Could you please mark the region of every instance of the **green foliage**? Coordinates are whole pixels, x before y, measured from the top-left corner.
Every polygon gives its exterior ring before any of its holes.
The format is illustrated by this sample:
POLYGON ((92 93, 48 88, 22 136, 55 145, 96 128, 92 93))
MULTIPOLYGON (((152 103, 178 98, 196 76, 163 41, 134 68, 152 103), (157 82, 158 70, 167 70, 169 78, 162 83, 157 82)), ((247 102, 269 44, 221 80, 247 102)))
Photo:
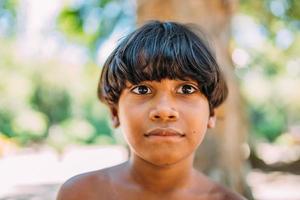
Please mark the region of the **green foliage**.
POLYGON ((38 142, 42 141, 47 133, 48 120, 47 116, 43 113, 35 111, 30 109, 31 110, 25 110, 21 113, 16 116, 11 122, 12 127, 15 134, 15 139, 21 144, 25 145, 29 144, 33 142, 38 142))
POLYGON ((76 42, 82 44, 86 46, 90 49, 90 52, 93 56, 98 47, 104 39, 108 37, 114 29, 117 24, 125 14, 121 7, 121 1, 117 0, 99 0, 97 1, 87 1, 75 7, 69 6, 65 7, 59 15, 57 19, 58 29, 64 33, 71 41, 76 42))
POLYGON ((255 125, 253 127, 254 134, 261 138, 265 138, 269 141, 272 142, 280 135, 281 135, 286 128, 286 119, 285 112, 282 110, 277 108, 276 105, 268 104, 266 105, 258 105, 254 106, 254 105, 249 106, 251 123, 251 124, 255 125))
POLYGON ((63 32, 70 33, 70 36, 79 37, 79 38, 84 34, 83 27, 83 20, 80 16, 80 11, 78 8, 77 10, 65 9, 60 15, 58 19, 59 25, 63 32))
POLYGON ((100 70, 95 64, 90 64, 79 70, 74 70, 79 67, 62 64, 58 61, 50 60, 46 60, 40 61, 35 59, 27 61, 17 59, 17 55, 13 54, 10 42, 3 41, 4 46, 0 46, 0 51, 4 57, 0 62, 0 91, 1 95, 0 102, 0 134, 3 134, 22 145, 29 145, 33 143, 48 143, 60 152, 67 145, 71 143, 86 144, 110 144, 115 143, 111 129, 108 123, 108 113, 98 101, 96 95, 96 88, 98 77, 100 70))
POLYGON ((3 32, 4 32, 4 34, 10 37, 14 35, 16 27, 16 17, 17 13, 16 12, 16 8, 18 4, 18 0, 0 0, 0 31, 3 32))
POLYGON ((50 123, 50 124, 59 123, 65 120, 71 116, 71 99, 70 95, 67 91, 62 88, 57 88, 38 83, 36 88, 31 99, 31 103, 33 106, 33 108, 47 115, 49 119, 50 123))
MULTIPOLYGON (((70 1, 62 3, 63 9, 59 11, 55 30, 49 29, 49 34, 59 31, 63 33, 68 44, 78 44, 90 50, 88 61, 81 66, 77 64, 66 64, 58 58, 30 57, 19 56, 18 41, 8 39, 18 25, 16 19, 19 14, 18 7, 18 1, 0 0, 0 18, 6 16, 10 29, 5 30, 7 35, 1 40, 0 51, 1 55, 0 64, 0 133, 5 135, 23 145, 28 145, 32 143, 48 143, 60 151, 69 143, 90 144, 111 144, 116 142, 112 135, 112 131, 108 121, 108 113, 96 98, 96 87, 100 71, 94 60, 99 46, 111 33, 119 22, 126 15, 122 6, 123 2, 118 0, 106 0, 70 1)), ((21 23, 28 22, 20 19, 21 23)), ((22 28, 25 24, 19 24, 22 28)), ((18 33, 21 37, 23 33, 18 33)), ((32 52, 29 47, 28 52, 32 52)))
POLYGON ((244 15, 250 18, 255 24, 255 28, 259 31, 262 39, 260 47, 246 46, 236 41, 236 46, 244 51, 249 57, 249 61, 241 68, 235 69, 240 78, 242 83, 242 89, 248 103, 248 107, 251 124, 251 131, 256 136, 267 139, 272 142, 281 134, 288 131, 290 125, 295 125, 300 123, 299 119, 296 117, 299 112, 299 104, 300 98, 298 91, 300 72, 299 68, 300 42, 300 37, 299 33, 300 25, 300 1, 294 0, 276 0, 254 1, 240 0, 240 11, 239 15, 244 15))
POLYGON ((12 113, 8 112, 4 110, 0 110, 0 133, 4 133, 9 137, 13 137, 14 135, 14 131, 12 129, 11 125, 12 117, 12 113))

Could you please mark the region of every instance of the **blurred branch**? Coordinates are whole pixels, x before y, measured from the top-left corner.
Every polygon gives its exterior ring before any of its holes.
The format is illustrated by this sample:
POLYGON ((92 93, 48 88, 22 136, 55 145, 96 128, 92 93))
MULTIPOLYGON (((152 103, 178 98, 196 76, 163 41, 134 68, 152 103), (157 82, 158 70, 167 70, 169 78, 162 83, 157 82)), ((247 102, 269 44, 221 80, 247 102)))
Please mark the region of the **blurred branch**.
POLYGON ((279 162, 272 164, 266 164, 262 159, 258 157, 256 151, 253 149, 252 149, 250 154, 250 158, 249 158, 251 166, 255 169, 259 169, 266 172, 279 171, 283 172, 287 172, 295 174, 300 175, 300 156, 298 160, 288 163, 279 162))

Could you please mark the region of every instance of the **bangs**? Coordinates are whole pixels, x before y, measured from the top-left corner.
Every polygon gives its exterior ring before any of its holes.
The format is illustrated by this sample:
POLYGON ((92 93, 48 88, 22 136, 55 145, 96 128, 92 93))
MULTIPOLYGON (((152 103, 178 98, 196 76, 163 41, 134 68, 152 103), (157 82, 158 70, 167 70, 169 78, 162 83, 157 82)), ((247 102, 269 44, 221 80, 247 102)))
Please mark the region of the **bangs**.
POLYGON ((137 84, 143 81, 159 81, 163 79, 178 79, 182 80, 193 79, 197 81, 202 86, 210 85, 217 77, 211 75, 216 73, 213 72, 211 66, 215 61, 201 41, 198 42, 199 38, 193 33, 180 28, 182 27, 170 26, 166 23, 158 29, 149 28, 144 30, 138 34, 133 34, 125 41, 119 46, 125 46, 117 52, 117 56, 123 63, 116 68, 119 68, 118 73, 123 77, 133 84, 137 84))

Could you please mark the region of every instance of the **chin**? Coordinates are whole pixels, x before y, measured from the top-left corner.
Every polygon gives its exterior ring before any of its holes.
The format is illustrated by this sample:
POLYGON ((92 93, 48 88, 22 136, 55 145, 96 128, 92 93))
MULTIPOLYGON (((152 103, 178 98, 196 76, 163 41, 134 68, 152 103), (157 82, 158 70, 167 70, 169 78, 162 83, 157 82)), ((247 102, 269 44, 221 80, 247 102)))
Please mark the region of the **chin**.
POLYGON ((145 160, 150 163, 156 166, 161 167, 167 167, 176 164, 181 161, 185 159, 187 156, 175 154, 165 153, 159 152, 161 153, 154 154, 148 155, 150 156, 145 156, 144 159, 145 160))

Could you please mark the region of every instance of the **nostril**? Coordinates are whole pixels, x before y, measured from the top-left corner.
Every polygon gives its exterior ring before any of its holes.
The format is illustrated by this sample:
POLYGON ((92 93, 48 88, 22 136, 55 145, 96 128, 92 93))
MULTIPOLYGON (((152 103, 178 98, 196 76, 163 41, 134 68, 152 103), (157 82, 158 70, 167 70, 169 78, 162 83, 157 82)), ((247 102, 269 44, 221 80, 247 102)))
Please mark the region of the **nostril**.
POLYGON ((155 120, 168 120, 173 121, 177 119, 178 118, 178 114, 174 112, 175 113, 171 113, 171 111, 167 110, 168 111, 160 110, 156 110, 158 109, 151 111, 149 115, 150 119, 155 120))

